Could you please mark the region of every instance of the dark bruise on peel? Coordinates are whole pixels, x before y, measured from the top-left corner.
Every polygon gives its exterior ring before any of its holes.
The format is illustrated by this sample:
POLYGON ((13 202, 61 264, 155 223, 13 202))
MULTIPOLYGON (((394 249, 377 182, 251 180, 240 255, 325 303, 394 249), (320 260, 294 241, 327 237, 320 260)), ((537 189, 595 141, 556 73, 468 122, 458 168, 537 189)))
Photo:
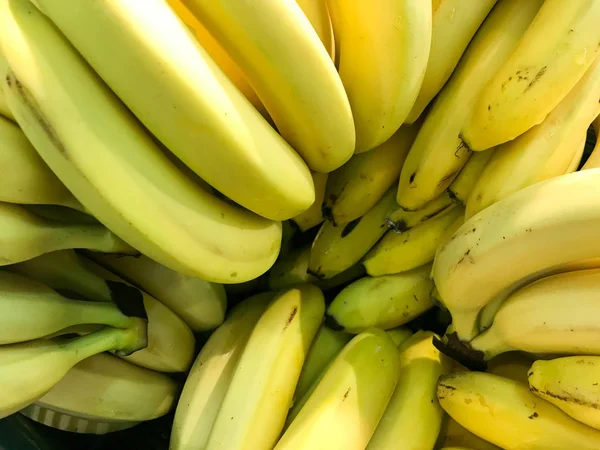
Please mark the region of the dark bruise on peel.
MULTIPOLYGON (((328 205, 330 204, 324 203, 323 203, 321 207, 321 212, 324 219, 331 221, 335 227, 336 225, 333 215, 332 208, 332 207, 328 205)), ((334 200, 333 199, 332 204, 336 201, 334 200)), ((330 196, 330 198, 332 197, 336 197, 334 196, 330 196)))
POLYGON ((393 220, 389 218, 385 218, 384 220, 384 224, 390 229, 396 233, 401 233, 405 232, 409 230, 409 228, 406 222, 407 221, 402 220, 394 221, 393 220))
POLYGON ((349 387, 345 392, 343 396, 343 397, 342 401, 346 400, 351 391, 351 387, 349 387))
POLYGON ((289 326, 292 322, 297 314, 298 310, 298 308, 296 307, 294 307, 289 316, 287 320, 283 330, 285 331, 289 326))
POLYGON ((360 217, 345 225, 341 233, 341 237, 343 238, 350 234, 356 227, 360 222, 362 218, 360 217))
POLYGON ((484 358, 484 353, 481 351, 473 349, 468 342, 461 341, 456 332, 446 335, 447 341, 444 342, 436 337, 433 337, 433 345, 442 353, 458 362, 472 371, 485 371, 487 368, 487 364, 484 358))
POLYGON ((320 268, 316 270, 307 269, 306 273, 319 279, 324 279, 325 277, 325 275, 319 271, 320 268))
POLYGON ((548 66, 544 66, 537 72, 533 79, 528 84, 525 90, 523 91, 525 92, 528 90, 541 79, 546 72, 548 66))
MULTIPOLYGON (((583 399, 576 398, 571 396, 555 394, 547 391, 540 390, 530 385, 530 391, 559 400, 567 402, 574 403, 581 406, 590 407, 594 409, 600 410, 600 404, 586 401, 583 399)), ((531 373, 527 375, 531 377, 531 373)))

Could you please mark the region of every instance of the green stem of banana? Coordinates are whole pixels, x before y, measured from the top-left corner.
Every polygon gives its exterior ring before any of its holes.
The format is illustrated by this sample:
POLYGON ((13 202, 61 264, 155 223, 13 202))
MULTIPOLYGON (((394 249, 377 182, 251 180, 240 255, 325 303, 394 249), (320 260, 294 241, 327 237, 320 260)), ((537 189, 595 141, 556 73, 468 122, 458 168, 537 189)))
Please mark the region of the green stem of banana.
POLYGON ((76 323, 85 324, 100 324, 116 328, 127 328, 132 326, 134 319, 123 314, 116 305, 106 302, 99 302, 75 301, 73 306, 75 310, 74 315, 76 323))
POLYGON ((110 253, 137 254, 136 250, 101 225, 60 225, 64 230, 64 234, 61 239, 64 243, 61 249, 68 249, 77 248, 110 253))

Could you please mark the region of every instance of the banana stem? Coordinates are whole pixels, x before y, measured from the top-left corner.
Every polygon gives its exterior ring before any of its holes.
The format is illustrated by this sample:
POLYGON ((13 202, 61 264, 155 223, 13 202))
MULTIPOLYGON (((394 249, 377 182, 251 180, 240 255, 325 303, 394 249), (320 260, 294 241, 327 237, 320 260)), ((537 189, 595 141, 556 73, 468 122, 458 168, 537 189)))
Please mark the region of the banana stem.
POLYGON ((61 229, 65 231, 58 239, 58 246, 57 250, 77 248, 110 253, 137 254, 136 250, 112 233, 102 225, 82 225, 62 224, 61 229))
POLYGON ((74 318, 77 324, 99 324, 117 328, 129 328, 132 324, 132 318, 127 316, 121 312, 117 306, 112 303, 104 302, 92 302, 73 300, 72 306, 75 310, 74 318))
POLYGON ((478 319, 479 310, 468 310, 466 311, 462 310, 458 312, 450 310, 452 317, 452 322, 453 328, 460 340, 464 342, 469 342, 479 334, 478 319))

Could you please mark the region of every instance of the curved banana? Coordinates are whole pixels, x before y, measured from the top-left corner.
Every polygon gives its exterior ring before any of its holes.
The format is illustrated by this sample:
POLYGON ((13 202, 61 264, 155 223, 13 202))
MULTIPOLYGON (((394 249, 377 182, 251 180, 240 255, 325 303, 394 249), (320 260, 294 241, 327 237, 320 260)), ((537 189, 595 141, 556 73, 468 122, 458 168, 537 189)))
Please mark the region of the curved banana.
POLYGON ((276 445, 274 450, 364 450, 378 424, 391 397, 398 379, 399 363, 398 352, 392 340, 381 330, 373 329, 357 335, 348 343, 331 364, 304 405, 276 445))
POLYGON ((375 277, 408 271, 429 263, 433 261, 437 249, 447 241, 464 222, 464 209, 458 206, 451 211, 438 217, 434 217, 403 233, 388 232, 368 253, 362 262, 368 274, 375 277))
POLYGON ((423 112, 432 99, 437 95, 451 75, 472 38, 497 0, 488 0, 473 2, 469 0, 440 0, 433 3, 432 32, 430 52, 424 77, 418 96, 405 122, 411 124, 415 122, 423 112))
MULTIPOLYGON (((11 69, 9 76, 1 82, 10 105, 25 133, 45 161, 80 202, 104 224, 146 255, 174 270, 215 282, 244 282, 265 272, 275 261, 280 246, 281 226, 229 204, 209 194, 179 171, 128 111, 107 88, 58 30, 30 2, 23 0, 8 0, 0 6, 0 34, 3 52, 11 69)), ((149 2, 128 1, 127 5, 135 4, 148 8, 144 16, 149 15, 149 2)), ((167 7, 167 15, 154 17, 161 21, 173 14, 167 7)), ((73 17, 74 9, 69 7, 69 15, 73 17)), ((198 78, 194 78, 194 85, 200 85, 198 78)))
POLYGON ((597 25, 600 21, 600 3, 595 0, 583 0, 566 3, 560 0, 546 0, 516 48, 490 80, 474 105, 469 119, 462 128, 461 135, 466 145, 473 150, 483 150, 510 141, 544 120, 579 81, 598 54, 600 35, 597 25))
POLYGON ((414 270, 398 274, 379 277, 364 277, 354 282, 342 290, 327 308, 326 324, 333 329, 342 330, 353 333, 357 333, 372 327, 380 328, 385 330, 394 328, 404 324, 417 317, 432 307, 431 293, 433 288, 433 282, 429 279, 431 265, 425 265, 414 270))
POLYGON ((500 448, 493 444, 482 439, 463 427, 450 417, 447 416, 443 422, 440 432, 440 447, 444 450, 500 450, 500 448))
POLYGON ((136 257, 115 257, 111 255, 95 253, 88 253, 88 257, 146 292, 163 304, 176 314, 195 332, 205 331, 213 329, 220 325, 224 320, 227 304, 226 294, 222 285, 208 282, 196 277, 187 276, 176 272, 158 263, 143 255, 136 257))
POLYGON ((335 60, 335 53, 334 36, 331 21, 328 10, 326 0, 295 0, 298 4, 312 25, 324 46, 327 51, 333 60, 335 60))
MULTIPOLYGON (((208 29, 245 73, 250 83, 268 111, 281 135, 304 159, 312 170, 319 172, 329 172, 339 167, 351 157, 355 146, 355 137, 352 113, 344 87, 332 61, 315 30, 299 5, 293 0, 272 2, 267 0, 242 1, 234 0, 183 0, 190 10, 208 29)), ((297 188, 288 181, 291 191, 297 188)))
POLYGON ((280 292, 270 304, 256 325, 240 358, 232 376, 231 382, 216 418, 205 449, 210 450, 220 449, 227 450, 267 450, 273 448, 283 428, 288 411, 292 403, 294 393, 305 357, 323 319, 325 305, 323 295, 319 289, 311 285, 302 285, 284 292, 280 292))
POLYGON ((596 168, 600 168, 600 116, 593 121, 592 125, 594 128, 596 136, 596 143, 594 148, 591 154, 586 162, 582 168, 582 170, 586 170, 596 168))
MULTIPOLYGON (((6 99, 1 89, 0 90, 0 115, 4 116, 4 117, 13 121, 15 120, 13 115, 6 101, 6 99)), ((4 76, 8 70, 8 66, 6 60, 2 55, 0 49, 0 76, 4 76)))
POLYGON ((492 374, 517 381, 526 385, 528 382, 528 372, 534 361, 534 359, 531 355, 521 352, 508 352, 497 356, 490 360, 486 371, 492 374))
POLYGON ((440 377, 438 384, 437 394, 441 405, 448 414, 460 424, 476 435, 505 449, 554 450, 576 449, 591 450, 600 448, 600 432, 595 430, 572 419, 550 403, 533 395, 526 386, 521 383, 491 374, 476 372, 460 372, 440 377))
POLYGON ((368 152, 354 155, 346 164, 329 174, 323 205, 325 217, 337 225, 343 225, 366 214, 398 179, 408 151, 420 126, 415 125, 409 127, 404 125, 387 141, 368 152))
POLYGON ((451 77, 437 97, 428 113, 409 153, 401 173, 397 199, 399 205, 408 210, 418 209, 441 194, 451 183, 466 163, 471 152, 464 144, 460 137, 461 129, 472 112, 473 105, 488 81, 513 51, 541 5, 542 0, 503 0, 492 11, 476 34, 451 77))
POLYGON ((311 172, 313 180, 315 192, 315 199, 312 205, 302 213, 292 218, 293 221, 297 224, 301 231, 305 231, 322 223, 324 219, 322 211, 322 206, 325 195, 326 186, 328 178, 328 174, 326 174, 315 172, 311 172))
POLYGON ((388 230, 385 219, 390 212, 396 208, 395 195, 396 187, 392 186, 377 203, 365 215, 344 225, 336 226, 330 221, 326 220, 319 231, 312 245, 309 261, 308 273, 319 278, 330 278, 341 273, 356 264, 377 242, 388 230))
POLYGON ((432 28, 432 13, 431 2, 416 0, 382 0, 375 8, 370 1, 360 0, 350 2, 343 0, 328 0, 335 38, 336 52, 340 75, 349 99, 356 128, 356 153, 371 150, 389 139, 405 121, 418 95, 425 73, 429 56, 432 28))
POLYGON ((400 348, 400 361, 399 378, 396 388, 372 438, 365 450, 383 450, 396 449, 400 450, 425 449, 433 449, 439 434, 444 413, 439 404, 436 395, 437 380, 441 375, 451 372, 452 361, 437 350, 434 346, 432 341, 434 334, 428 331, 419 331, 405 341, 400 348))
POLYGON ((576 156, 581 151, 581 138, 597 114, 600 91, 600 58, 598 58, 575 86, 541 124, 535 126, 511 141, 496 147, 494 155, 480 177, 467 202, 466 217, 469 218, 494 203, 509 195, 537 182, 565 174, 576 156))
POLYGON ((435 199, 428 203, 420 209, 413 211, 408 211, 401 207, 396 206, 393 211, 387 215, 385 221, 388 227, 398 233, 402 233, 410 229, 436 217, 440 217, 445 214, 453 210, 455 205, 451 197, 443 193, 435 199))
POLYGON ((455 330, 459 339, 470 341, 478 333, 477 318, 481 309, 498 295, 526 277, 539 278, 556 267, 569 262, 597 258, 600 253, 600 241, 596 240, 597 229, 600 224, 600 198, 589 194, 600 189, 600 168, 565 175, 536 184, 518 192, 484 210, 466 222, 437 253, 432 272, 438 290, 445 305, 452 313, 455 330))
POLYGON ((487 165, 494 154, 494 150, 490 149, 489 151, 477 152, 471 155, 468 161, 449 187, 446 190, 447 194, 455 201, 464 207, 467 203, 469 196, 473 190, 487 165))
POLYGON ((597 406, 600 402, 600 389, 597 384, 600 374, 600 356, 571 356, 547 361, 543 360, 535 361, 528 372, 528 381, 530 389, 534 394, 550 402, 575 419, 600 431, 600 413, 597 406))
POLYGON ((205 447, 217 415, 229 386, 236 366, 252 331, 276 293, 269 292, 260 294, 245 300, 234 307, 226 321, 213 332, 196 359, 187 378, 176 409, 170 441, 170 450, 194 450, 205 447))

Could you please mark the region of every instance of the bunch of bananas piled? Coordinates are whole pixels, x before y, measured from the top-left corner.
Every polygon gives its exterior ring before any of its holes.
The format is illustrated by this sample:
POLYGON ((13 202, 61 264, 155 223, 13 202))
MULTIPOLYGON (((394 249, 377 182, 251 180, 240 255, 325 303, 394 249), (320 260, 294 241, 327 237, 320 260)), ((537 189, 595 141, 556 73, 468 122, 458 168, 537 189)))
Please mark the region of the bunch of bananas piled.
POLYGON ((68 431, 99 434, 124 429, 175 410, 170 450, 253 450, 600 449, 600 333, 596 313, 600 314, 600 143, 600 104, 600 0, 153 0, 0 0, 0 418, 18 411, 36 421, 68 431), (175 381, 174 373, 188 373, 184 387, 175 381), (205 333, 199 354, 194 333, 205 333))

